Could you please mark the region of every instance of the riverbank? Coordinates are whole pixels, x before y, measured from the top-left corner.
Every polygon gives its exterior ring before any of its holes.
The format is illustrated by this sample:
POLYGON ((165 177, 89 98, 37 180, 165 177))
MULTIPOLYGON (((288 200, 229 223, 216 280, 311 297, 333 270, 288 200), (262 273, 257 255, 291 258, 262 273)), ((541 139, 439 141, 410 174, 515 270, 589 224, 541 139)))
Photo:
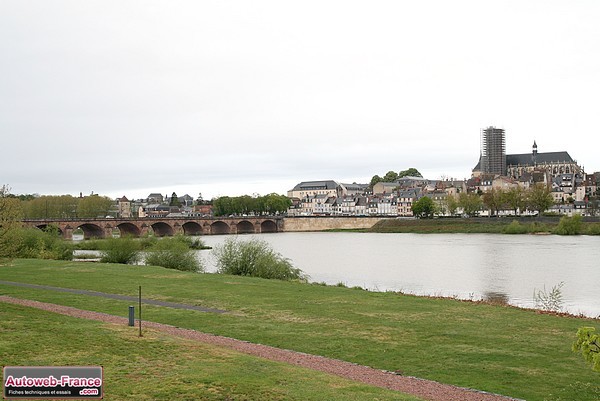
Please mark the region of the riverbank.
MULTIPOLYGON (((560 218, 556 217, 526 218, 503 218, 445 218, 423 219, 387 219, 378 222, 369 229, 364 230, 364 232, 387 233, 418 233, 422 234, 437 233, 460 233, 464 234, 475 233, 520 234, 554 234, 560 223, 560 218)), ((581 221, 580 233, 590 235, 600 235, 600 221, 581 221)))
MULTIPOLYGON (((354 289, 210 274, 194 274, 153 267, 31 260, 16 260, 0 267, 0 279, 5 280, 97 291, 134 296, 141 284, 144 297, 226 310, 223 315, 144 305, 145 319, 267 345, 335 358, 385 370, 534 401, 576 399, 582 401, 597 400, 600 393, 598 377, 582 359, 570 350, 577 329, 582 326, 599 326, 598 320, 548 315, 508 307, 402 295, 395 293, 378 293, 354 289)), ((2 294, 125 316, 129 302, 28 288, 0 285, 2 294)))

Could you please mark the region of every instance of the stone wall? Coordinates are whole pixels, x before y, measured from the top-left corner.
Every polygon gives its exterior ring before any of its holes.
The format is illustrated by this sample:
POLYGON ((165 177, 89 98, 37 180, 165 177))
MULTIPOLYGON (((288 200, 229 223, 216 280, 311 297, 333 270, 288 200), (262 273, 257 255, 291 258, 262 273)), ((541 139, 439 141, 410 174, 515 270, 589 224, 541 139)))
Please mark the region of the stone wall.
POLYGON ((290 232, 315 231, 322 231, 332 229, 359 229, 370 228, 380 220, 389 219, 391 217, 355 217, 352 216, 348 217, 287 217, 283 219, 283 232, 290 232))

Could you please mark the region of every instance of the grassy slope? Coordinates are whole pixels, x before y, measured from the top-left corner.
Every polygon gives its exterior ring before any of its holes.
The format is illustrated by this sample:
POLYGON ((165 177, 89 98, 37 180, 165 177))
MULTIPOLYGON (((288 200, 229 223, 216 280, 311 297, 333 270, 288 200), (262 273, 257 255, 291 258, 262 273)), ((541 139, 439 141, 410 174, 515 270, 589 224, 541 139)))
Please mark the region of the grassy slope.
POLYGON ((333 376, 309 370, 245 355, 224 348, 171 337, 159 332, 145 329, 143 338, 138 337, 136 328, 132 328, 73 318, 19 306, 3 304, 0 313, 0 358, 4 365, 18 366, 31 365, 37 366, 100 365, 104 367, 105 399, 114 400, 242 400, 246 401, 295 400, 312 400, 316 401, 343 400, 418 400, 398 393, 356 383, 333 376))
MULTIPOLYGON (((0 279, 93 290, 136 296, 138 284, 142 286, 146 297, 226 309, 232 313, 219 315, 146 306, 143 313, 146 319, 300 351, 328 356, 388 370, 401 370, 406 374, 531 400, 600 400, 600 378, 570 348, 577 328, 586 325, 599 326, 599 321, 536 314, 532 311, 447 300, 439 300, 384 293, 372 293, 359 290, 227 276, 185 273, 158 268, 29 260, 16 260, 9 266, 0 267, 0 279)), ((6 294, 126 316, 128 302, 0 285, 0 291, 6 294)))

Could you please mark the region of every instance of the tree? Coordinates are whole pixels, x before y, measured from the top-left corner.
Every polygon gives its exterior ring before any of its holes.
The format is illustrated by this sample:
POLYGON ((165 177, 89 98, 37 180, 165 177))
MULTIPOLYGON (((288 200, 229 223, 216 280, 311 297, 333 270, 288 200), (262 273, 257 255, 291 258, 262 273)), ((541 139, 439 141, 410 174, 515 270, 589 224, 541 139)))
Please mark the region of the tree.
POLYGON ((505 203, 504 192, 493 188, 488 192, 484 193, 482 197, 483 204, 491 211, 491 215, 498 214, 499 210, 503 209, 505 203))
POLYGON ((178 197, 176 193, 174 191, 171 196, 169 206, 181 207, 179 206, 181 206, 181 202, 180 202, 178 197))
POLYGON ((392 171, 388 171, 383 178, 382 177, 383 182, 396 182, 398 179, 398 175, 396 172, 392 171))
POLYGON ((42 196, 28 200, 23 203, 23 209, 25 218, 32 219, 53 219, 76 218, 77 214, 79 199, 69 195, 61 195, 57 196, 42 196))
POLYGON ((91 195, 80 199, 78 204, 77 211, 77 217, 82 218, 103 218, 107 216, 114 204, 113 200, 107 197, 96 195, 91 195))
POLYGON ((421 173, 415 168, 409 168, 409 169, 401 171, 398 174, 398 178, 407 177, 405 176, 419 177, 423 177, 421 173))
POLYGON ((595 333, 595 328, 591 327, 583 327, 578 329, 576 341, 573 343, 572 348, 573 352, 581 353, 584 359, 588 362, 592 364, 592 370, 600 372, 600 335, 595 333))
POLYGON ((537 184, 530 188, 527 194, 527 205, 530 210, 537 211, 539 215, 548 209, 554 204, 553 199, 548 186, 543 184, 537 184))
POLYGON ((482 205, 482 201, 480 196, 475 193, 470 193, 462 192, 459 196, 459 206, 463 209, 463 213, 467 214, 469 216, 473 216, 477 214, 480 210, 482 205))
POLYGON ((446 205, 448 212, 451 216, 455 215, 459 205, 458 201, 455 196, 449 194, 446 198, 446 205))
POLYGON ((517 215, 518 211, 522 211, 526 205, 525 194, 524 190, 519 186, 507 190, 504 194, 504 198, 506 203, 506 206, 513 210, 515 215, 517 215))
POLYGON ((369 186, 372 189, 377 183, 382 182, 383 182, 383 179, 378 175, 374 175, 371 180, 369 186))
POLYGON ((424 196, 418 200, 414 203, 413 203, 411 208, 413 213, 416 217, 423 218, 432 218, 436 210, 436 207, 433 201, 430 197, 424 196))
POLYGON ((14 240, 14 233, 19 230, 20 224, 19 222, 22 217, 21 203, 19 199, 10 196, 10 189, 7 185, 3 185, 0 189, 0 257, 11 257, 19 246, 14 240))

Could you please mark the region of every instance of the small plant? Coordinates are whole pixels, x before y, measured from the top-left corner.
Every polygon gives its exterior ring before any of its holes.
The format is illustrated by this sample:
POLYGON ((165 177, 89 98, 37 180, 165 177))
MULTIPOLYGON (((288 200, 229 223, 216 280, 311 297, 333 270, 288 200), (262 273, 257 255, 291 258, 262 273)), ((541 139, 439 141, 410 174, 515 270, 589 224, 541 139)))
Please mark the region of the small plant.
POLYGON ((541 310, 554 312, 558 312, 562 310, 563 301, 562 296, 562 287, 564 286, 564 282, 560 282, 560 283, 552 287, 551 291, 547 291, 545 287, 541 290, 534 289, 533 298, 535 303, 535 307, 541 310))

